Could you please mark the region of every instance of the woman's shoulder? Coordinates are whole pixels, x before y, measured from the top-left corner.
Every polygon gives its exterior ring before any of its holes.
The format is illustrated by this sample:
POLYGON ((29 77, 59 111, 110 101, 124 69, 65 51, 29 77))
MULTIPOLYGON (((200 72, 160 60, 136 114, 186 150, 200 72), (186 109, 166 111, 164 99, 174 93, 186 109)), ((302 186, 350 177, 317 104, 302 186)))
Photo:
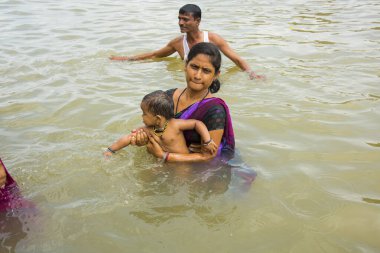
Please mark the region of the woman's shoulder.
POLYGON ((221 98, 217 97, 212 97, 208 99, 207 99, 205 104, 209 106, 206 107, 211 108, 217 107, 220 108, 228 108, 228 106, 226 102, 221 98))
POLYGON ((226 103, 221 99, 219 98, 215 98, 217 99, 213 99, 208 102, 207 110, 207 114, 213 114, 217 112, 223 112, 224 114, 226 113, 226 109, 228 109, 228 107, 226 103))
POLYGON ((165 91, 168 96, 171 97, 172 97, 174 93, 177 88, 173 88, 165 91))
POLYGON ((166 90, 166 93, 169 97, 173 99, 173 100, 178 98, 178 97, 184 90, 185 89, 178 88, 174 88, 172 89, 166 90))
POLYGON ((173 89, 166 90, 166 94, 171 98, 173 98, 175 91, 179 89, 177 88, 171 88, 173 89))
POLYGON ((200 119, 202 119, 202 121, 206 120, 210 118, 225 118, 229 111, 228 107, 225 102, 221 99, 217 97, 213 97, 211 98, 205 99, 197 109, 195 115, 200 119))

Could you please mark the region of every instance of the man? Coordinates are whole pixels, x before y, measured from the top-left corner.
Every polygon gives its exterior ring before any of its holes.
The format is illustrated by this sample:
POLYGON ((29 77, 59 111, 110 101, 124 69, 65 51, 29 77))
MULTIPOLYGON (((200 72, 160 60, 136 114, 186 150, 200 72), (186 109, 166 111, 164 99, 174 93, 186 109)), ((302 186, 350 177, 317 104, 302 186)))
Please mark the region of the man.
POLYGON ((223 38, 214 33, 205 31, 200 31, 199 27, 201 19, 201 10, 197 5, 191 4, 187 4, 179 9, 178 24, 181 32, 186 34, 175 38, 169 42, 166 46, 158 50, 152 52, 131 56, 111 56, 110 60, 128 60, 130 61, 166 57, 176 52, 180 55, 180 57, 186 61, 188 52, 196 44, 200 42, 210 42, 218 46, 221 52, 236 64, 242 70, 248 73, 250 79, 255 79, 264 78, 264 76, 258 75, 252 71, 247 62, 234 52, 223 38))

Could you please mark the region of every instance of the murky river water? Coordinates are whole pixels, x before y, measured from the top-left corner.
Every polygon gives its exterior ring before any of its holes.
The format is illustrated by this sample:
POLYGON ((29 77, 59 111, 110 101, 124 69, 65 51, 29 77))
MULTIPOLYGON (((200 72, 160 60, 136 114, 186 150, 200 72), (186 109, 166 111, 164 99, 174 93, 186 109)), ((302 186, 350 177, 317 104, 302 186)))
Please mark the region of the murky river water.
MULTIPOLYGON (((111 54, 128 55, 157 49, 179 34, 177 23, 178 9, 186 2, 168 1, 0 1, 0 131, 1 157, 20 186, 24 196, 35 203, 39 211, 39 222, 21 237, 11 244, 15 252, 272 252, 380 252, 380 2, 376 0, 352 1, 341 0, 289 1, 203 1, 199 4, 203 12, 201 29, 217 32, 259 73, 268 76, 266 81, 252 81, 225 57, 223 64, 221 80, 223 85, 219 96, 226 100, 231 110, 238 148, 245 163, 257 172, 257 179, 248 187, 240 174, 228 168, 204 174, 160 166, 143 148, 132 147, 124 150, 107 162, 102 158, 102 150, 119 136, 141 124, 139 104, 142 96, 150 91, 184 86, 183 62, 176 56, 146 62, 111 62, 108 58, 111 54)), ((0 242, 13 236, 1 234, 0 242)))

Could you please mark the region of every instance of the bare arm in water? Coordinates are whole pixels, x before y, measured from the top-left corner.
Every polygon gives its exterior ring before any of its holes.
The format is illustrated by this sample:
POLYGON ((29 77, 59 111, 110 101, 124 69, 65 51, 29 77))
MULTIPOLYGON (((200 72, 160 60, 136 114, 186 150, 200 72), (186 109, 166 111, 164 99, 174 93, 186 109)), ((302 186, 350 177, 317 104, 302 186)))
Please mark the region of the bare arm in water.
POLYGON ((250 79, 265 79, 265 76, 261 75, 257 75, 250 67, 247 62, 236 53, 228 44, 223 38, 218 35, 214 33, 210 33, 210 40, 216 45, 217 45, 221 52, 237 65, 239 68, 248 74, 250 79))
MULTIPOLYGON (((125 135, 121 137, 117 140, 110 146, 105 150, 103 154, 105 157, 109 157, 117 151, 121 149, 126 147, 132 143, 134 146, 135 144, 135 140, 134 140, 136 136, 136 132, 140 130, 144 132, 145 132, 144 127, 142 127, 137 130, 133 131, 132 133, 125 135)), ((140 146, 147 144, 145 143, 146 144, 141 144, 140 146)))
MULTIPOLYGON (((212 153, 204 152, 202 153, 192 153, 188 154, 170 153, 167 155, 166 160, 168 162, 202 162, 210 160, 217 156, 217 152, 212 153)), ((164 158, 165 153, 155 139, 154 140, 155 136, 151 136, 147 145, 147 148, 149 152, 158 158, 164 158)), ((215 130, 209 131, 211 137, 216 145, 216 147, 219 147, 224 131, 223 129, 219 130, 215 130)))
POLYGON ((203 150, 211 154, 213 154, 217 152, 218 147, 215 143, 211 137, 210 133, 207 128, 205 124, 201 121, 192 119, 185 119, 187 120, 179 119, 175 119, 175 123, 180 131, 191 130, 195 130, 201 137, 202 145, 201 145, 203 150))
POLYGON ((111 60, 128 61, 133 61, 149 59, 156 58, 166 57, 176 52, 177 51, 176 46, 178 43, 178 39, 180 38, 176 38, 172 40, 167 44, 167 45, 160 49, 150 52, 132 56, 111 56, 110 58, 111 60))

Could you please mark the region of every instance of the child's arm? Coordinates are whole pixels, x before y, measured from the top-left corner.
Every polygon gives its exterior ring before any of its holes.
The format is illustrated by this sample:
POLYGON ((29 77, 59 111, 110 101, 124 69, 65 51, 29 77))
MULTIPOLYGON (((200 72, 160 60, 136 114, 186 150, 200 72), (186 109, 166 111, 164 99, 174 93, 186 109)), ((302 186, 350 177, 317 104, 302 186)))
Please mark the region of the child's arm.
POLYGON ((104 156, 108 157, 112 156, 112 154, 121 149, 127 146, 131 143, 132 135, 133 137, 134 133, 133 133, 123 136, 120 138, 110 146, 108 147, 106 151, 103 152, 104 156))
POLYGON ((213 154, 217 151, 218 147, 214 142, 211 137, 209 132, 206 126, 202 121, 191 119, 186 120, 176 119, 177 125, 178 123, 179 130, 183 131, 186 130, 193 130, 193 129, 201 136, 202 144, 202 149, 204 149, 211 154, 213 154))
MULTIPOLYGON (((120 138, 105 150, 103 154, 105 155, 103 156, 109 157, 117 151, 131 144, 134 145, 136 145, 136 137, 139 131, 142 131, 147 133, 149 130, 148 131, 146 127, 140 127, 138 128, 133 130, 131 134, 125 135, 120 138)), ((147 145, 145 144, 140 144, 142 145, 138 145, 138 146, 147 145)))

